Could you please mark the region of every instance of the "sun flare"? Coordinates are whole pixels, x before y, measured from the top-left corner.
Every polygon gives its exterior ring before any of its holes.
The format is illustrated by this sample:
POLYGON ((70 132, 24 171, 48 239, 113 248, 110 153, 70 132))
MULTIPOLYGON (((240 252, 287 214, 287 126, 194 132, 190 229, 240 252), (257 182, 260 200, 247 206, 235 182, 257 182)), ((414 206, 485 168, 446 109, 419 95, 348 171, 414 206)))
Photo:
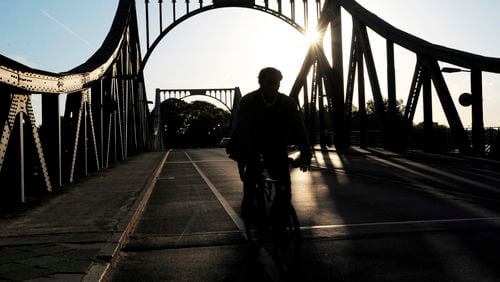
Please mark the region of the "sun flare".
POLYGON ((321 39, 320 33, 316 30, 313 29, 309 30, 308 30, 305 35, 306 40, 309 44, 310 45, 319 43, 321 39))

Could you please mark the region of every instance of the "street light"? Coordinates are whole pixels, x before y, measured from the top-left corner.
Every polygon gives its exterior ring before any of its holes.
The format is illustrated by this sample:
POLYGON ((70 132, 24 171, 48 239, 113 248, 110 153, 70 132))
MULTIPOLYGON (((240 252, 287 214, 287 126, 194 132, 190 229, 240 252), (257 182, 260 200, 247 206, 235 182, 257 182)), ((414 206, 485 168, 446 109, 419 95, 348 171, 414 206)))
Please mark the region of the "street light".
MULTIPOLYGON (((471 105, 472 103, 472 95, 469 93, 464 93, 459 96, 459 102, 462 106, 467 107, 471 105)), ((470 70, 457 68, 449 67, 444 67, 441 70, 442 72, 447 73, 468 72, 472 72, 470 70)))
POLYGON ((448 67, 444 67, 440 70, 443 72, 448 73, 465 72, 471 72, 470 70, 457 68, 448 67))

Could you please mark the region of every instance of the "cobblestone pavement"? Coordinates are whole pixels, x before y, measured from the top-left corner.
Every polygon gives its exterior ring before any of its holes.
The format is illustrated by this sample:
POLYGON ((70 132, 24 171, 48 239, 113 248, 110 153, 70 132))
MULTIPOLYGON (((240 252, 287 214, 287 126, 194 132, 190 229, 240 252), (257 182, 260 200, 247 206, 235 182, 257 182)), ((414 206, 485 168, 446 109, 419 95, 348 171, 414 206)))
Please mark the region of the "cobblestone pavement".
POLYGON ((154 152, 134 156, 117 166, 98 173, 81 182, 64 187, 64 191, 49 198, 44 202, 17 215, 3 216, 0 221, 0 281, 97 281, 105 274, 117 251, 125 240, 134 222, 139 216, 142 208, 154 184, 156 174, 161 168, 167 152, 154 152))

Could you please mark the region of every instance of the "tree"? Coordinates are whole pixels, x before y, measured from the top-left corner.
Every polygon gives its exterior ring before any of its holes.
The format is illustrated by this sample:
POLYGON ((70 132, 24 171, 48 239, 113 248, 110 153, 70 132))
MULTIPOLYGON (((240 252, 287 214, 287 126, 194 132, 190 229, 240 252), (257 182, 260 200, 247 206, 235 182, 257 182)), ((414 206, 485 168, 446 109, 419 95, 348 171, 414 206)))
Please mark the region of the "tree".
POLYGON ((215 106, 207 102, 201 101, 195 101, 190 104, 178 99, 168 99, 163 102, 161 110, 163 130, 165 143, 167 148, 184 147, 214 147, 223 136, 227 135, 228 125, 232 114, 215 106))
POLYGON ((176 147, 180 142, 180 138, 184 133, 187 129, 188 125, 186 121, 186 116, 189 108, 189 104, 182 100, 178 99, 168 99, 161 103, 160 109, 161 115, 161 123, 160 127, 163 134, 163 138, 166 148, 172 148, 176 147))
MULTIPOLYGON (((381 121, 376 112, 376 106, 374 100, 368 100, 366 104, 366 126, 367 130, 380 130, 384 128, 382 122, 386 121, 381 121)), ((396 101, 396 119, 398 120, 392 122, 398 126, 402 125, 402 122, 405 109, 402 98, 396 101)), ((354 105, 352 111, 352 115, 351 126, 352 130, 360 130, 360 120, 359 111, 354 105)), ((388 108, 388 99, 383 100, 385 110, 388 108)), ((385 114, 387 115, 387 110, 385 114)))

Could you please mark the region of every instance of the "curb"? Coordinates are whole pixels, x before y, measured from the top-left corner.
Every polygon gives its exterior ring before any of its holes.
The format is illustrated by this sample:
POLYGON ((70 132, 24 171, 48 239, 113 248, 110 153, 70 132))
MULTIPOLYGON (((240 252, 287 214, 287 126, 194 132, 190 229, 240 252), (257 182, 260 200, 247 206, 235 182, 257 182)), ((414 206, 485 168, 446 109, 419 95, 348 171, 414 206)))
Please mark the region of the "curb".
POLYGON ((110 277, 112 266, 119 260, 119 253, 127 241, 130 234, 132 233, 140 219, 142 214, 144 211, 158 179, 158 177, 162 170, 170 152, 168 150, 157 167, 147 181, 143 190, 131 208, 118 226, 118 230, 114 232, 110 239, 100 251, 97 255, 97 261, 91 264, 89 270, 83 278, 82 281, 107 281, 110 277))

